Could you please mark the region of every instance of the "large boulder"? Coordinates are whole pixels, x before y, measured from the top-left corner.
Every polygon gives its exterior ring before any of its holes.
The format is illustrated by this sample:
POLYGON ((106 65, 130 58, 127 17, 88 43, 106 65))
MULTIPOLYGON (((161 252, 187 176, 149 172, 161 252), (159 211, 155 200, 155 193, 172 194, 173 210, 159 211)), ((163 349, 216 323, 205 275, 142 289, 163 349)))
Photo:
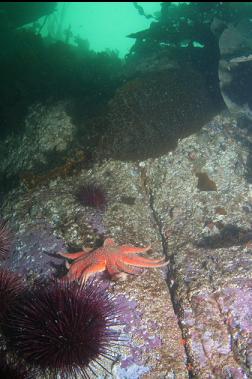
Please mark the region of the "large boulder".
POLYGON ((186 68, 183 70, 170 70, 153 73, 147 73, 134 79, 130 80, 118 90, 108 106, 106 134, 103 139, 102 147, 106 156, 111 156, 117 159, 130 160, 143 159, 158 156, 175 148, 179 139, 187 136, 194 132, 198 131, 213 115, 215 111, 214 106, 203 79, 200 74, 192 70, 186 68))
POLYGON ((220 87, 223 98, 229 110, 233 113, 239 116, 243 116, 251 120, 252 118, 252 98, 251 94, 252 76, 252 44, 251 40, 252 34, 252 22, 248 19, 244 19, 237 24, 236 26, 232 25, 225 29, 221 35, 219 41, 220 54, 219 71, 220 87))

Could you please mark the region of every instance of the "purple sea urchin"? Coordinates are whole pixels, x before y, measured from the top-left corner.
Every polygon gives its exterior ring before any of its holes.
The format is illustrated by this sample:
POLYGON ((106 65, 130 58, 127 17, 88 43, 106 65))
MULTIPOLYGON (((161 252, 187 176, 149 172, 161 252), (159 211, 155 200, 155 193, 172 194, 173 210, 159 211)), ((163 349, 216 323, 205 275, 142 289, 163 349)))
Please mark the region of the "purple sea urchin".
POLYGON ((0 219, 0 260, 6 259, 10 251, 11 247, 11 233, 7 225, 6 221, 0 219))
POLYGON ((107 201, 106 194, 103 188, 95 184, 88 184, 84 185, 81 185, 78 189, 75 195, 80 204, 86 206, 102 209, 106 207, 107 201))
POLYGON ((0 323, 8 309, 12 306, 16 299, 18 295, 22 292, 24 288, 24 284, 21 278, 16 274, 6 269, 1 268, 0 271, 0 323))
POLYGON ((32 369, 37 369, 43 373, 49 373, 49 377, 55 378, 59 376, 64 379, 76 378, 77 374, 85 378, 94 377, 97 365, 102 366, 102 358, 113 359, 112 346, 118 342, 120 333, 112 327, 119 325, 118 316, 119 310, 113 301, 113 297, 93 282, 83 285, 61 281, 56 281, 51 283, 41 283, 37 284, 19 299, 6 319, 4 330, 8 349, 14 352, 26 362, 32 369))

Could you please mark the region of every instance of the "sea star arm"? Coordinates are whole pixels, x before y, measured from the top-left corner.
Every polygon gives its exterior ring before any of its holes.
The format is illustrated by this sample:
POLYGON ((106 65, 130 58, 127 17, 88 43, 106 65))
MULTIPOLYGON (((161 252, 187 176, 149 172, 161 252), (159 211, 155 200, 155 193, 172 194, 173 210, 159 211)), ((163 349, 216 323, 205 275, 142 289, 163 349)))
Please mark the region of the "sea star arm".
POLYGON ((83 260, 76 261, 71 264, 69 270, 67 274, 67 277, 72 280, 74 280, 79 279, 84 271, 92 264, 89 259, 81 259, 83 260))
POLYGON ((149 245, 145 247, 137 247, 126 245, 121 245, 119 249, 120 249, 120 253, 133 254, 144 253, 151 249, 151 245, 149 245))
POLYGON ((58 252, 57 254, 68 259, 70 259, 74 260, 83 256, 84 253, 85 255, 85 252, 83 251, 79 251, 81 252, 71 253, 66 253, 58 252))
POLYGON ((135 275, 139 274, 140 271, 141 273, 141 269, 140 269, 136 267, 130 267, 123 262, 119 260, 116 263, 117 266, 119 270, 125 272, 129 274, 133 274, 135 275))
POLYGON ((163 259, 164 258, 158 259, 150 259, 142 257, 137 256, 133 257, 127 256, 123 256, 123 262, 129 265, 131 265, 141 267, 160 267, 164 266, 168 264, 168 261, 164 262, 163 259))
POLYGON ((93 264, 91 264, 83 270, 80 276, 82 283, 85 283, 91 275, 97 273, 97 272, 101 272, 106 270, 106 262, 102 261, 98 261, 97 263, 93 264))
POLYGON ((120 273, 120 271, 117 266, 117 264, 111 262, 107 262, 106 267, 107 270, 110 276, 113 276, 120 273))

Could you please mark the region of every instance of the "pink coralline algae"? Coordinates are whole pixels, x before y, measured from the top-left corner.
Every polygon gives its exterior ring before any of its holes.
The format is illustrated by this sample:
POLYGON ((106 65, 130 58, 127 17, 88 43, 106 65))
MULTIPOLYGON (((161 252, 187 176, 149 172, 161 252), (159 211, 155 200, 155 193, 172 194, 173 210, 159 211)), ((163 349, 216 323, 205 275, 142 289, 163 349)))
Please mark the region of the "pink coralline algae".
POLYGON ((212 293, 204 292, 193 296, 190 303, 191 307, 186 310, 181 321, 183 325, 187 330, 189 342, 189 355, 197 356, 197 365, 204 370, 212 367, 212 373, 218 373, 220 378, 247 379, 252 371, 252 280, 240 280, 236 283, 232 283, 232 286, 218 290, 212 293), (216 361, 216 357, 221 357, 222 365, 225 361, 225 371, 216 361))
POLYGON ((128 300, 123 295, 120 299, 120 303, 125 303, 125 307, 129 310, 121 315, 121 321, 125 326, 123 331, 126 334, 134 336, 135 339, 139 339, 144 342, 140 345, 132 340, 129 344, 130 348, 130 355, 123 359, 121 363, 121 368, 128 369, 132 365, 143 366, 143 357, 145 353, 149 354, 152 350, 160 348, 162 343, 161 338, 157 336, 155 332, 157 328, 157 324, 151 320, 147 323, 143 323, 143 315, 137 308, 137 302, 133 300, 128 300))
POLYGON ((60 265, 60 261, 55 253, 58 251, 63 251, 67 248, 62 239, 57 237, 54 233, 53 227, 48 223, 41 221, 29 228, 19 236, 18 235, 15 251, 9 260, 8 264, 13 271, 17 271, 21 274, 27 276, 46 277, 54 275, 60 265))
POLYGON ((227 288, 222 290, 220 296, 218 300, 222 313, 227 314, 227 323, 231 328, 235 328, 241 332, 244 331, 247 333, 252 333, 252 279, 249 288, 248 285, 248 281, 244 287, 242 288, 227 288))

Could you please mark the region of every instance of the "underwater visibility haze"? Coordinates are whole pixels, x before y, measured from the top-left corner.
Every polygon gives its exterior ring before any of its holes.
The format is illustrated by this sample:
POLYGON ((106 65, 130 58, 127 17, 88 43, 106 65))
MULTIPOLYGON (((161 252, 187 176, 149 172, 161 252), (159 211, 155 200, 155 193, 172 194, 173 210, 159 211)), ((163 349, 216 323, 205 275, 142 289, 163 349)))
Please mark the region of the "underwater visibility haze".
POLYGON ((245 2, 1 2, 0 7, 0 345, 0 378, 37 379, 126 379, 187 378, 252 379, 252 3, 245 2))

